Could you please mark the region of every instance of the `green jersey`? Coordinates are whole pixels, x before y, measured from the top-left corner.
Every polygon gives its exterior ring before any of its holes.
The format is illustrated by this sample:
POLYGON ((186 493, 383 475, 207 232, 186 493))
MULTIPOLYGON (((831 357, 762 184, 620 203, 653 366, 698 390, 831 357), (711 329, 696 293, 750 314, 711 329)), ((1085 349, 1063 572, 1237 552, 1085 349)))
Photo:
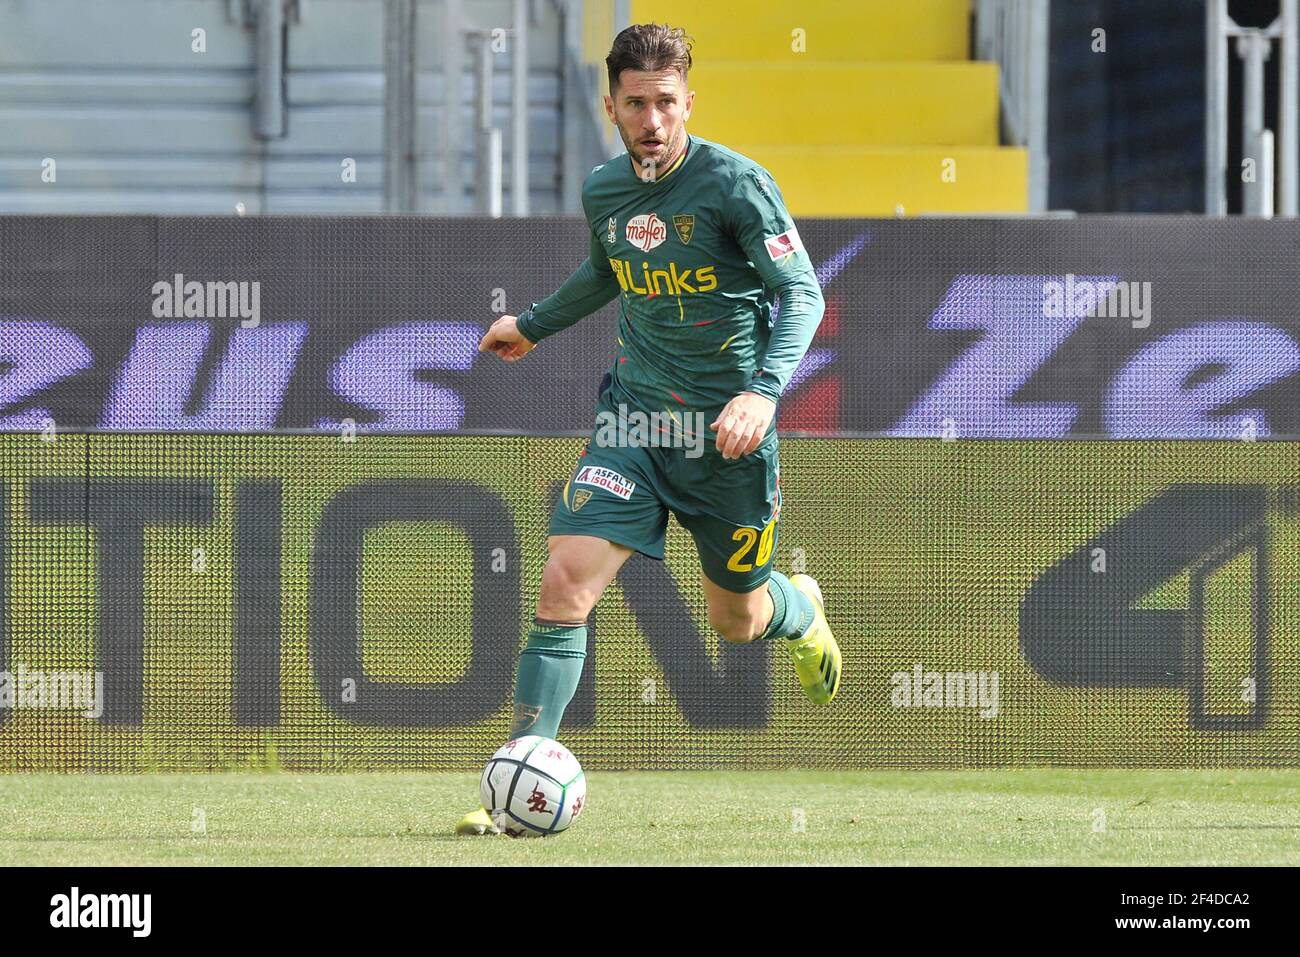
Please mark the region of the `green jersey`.
POLYGON ((594 169, 584 184, 582 200, 590 232, 590 256, 557 292, 518 316, 518 330, 533 343, 560 331, 619 296, 618 353, 612 372, 613 382, 645 412, 704 413, 706 425, 734 396, 750 390, 777 402, 810 344, 825 307, 812 265, 771 175, 751 160, 712 142, 689 136, 683 156, 654 180, 642 180, 626 153, 594 169))

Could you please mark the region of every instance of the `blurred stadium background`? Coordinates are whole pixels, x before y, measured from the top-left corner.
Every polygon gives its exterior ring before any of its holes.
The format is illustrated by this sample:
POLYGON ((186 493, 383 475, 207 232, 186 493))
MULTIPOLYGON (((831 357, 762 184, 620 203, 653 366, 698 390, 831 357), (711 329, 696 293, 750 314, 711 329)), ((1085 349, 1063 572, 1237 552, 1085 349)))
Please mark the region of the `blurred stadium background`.
MULTIPOLYGON (((690 539, 674 524, 664 565, 634 557, 594 614, 588 668, 562 733, 589 769, 1292 768, 1300 763, 1300 658, 1293 643, 1300 585, 1300 320, 1292 308, 1297 284, 1297 2, 1049 0, 746 0, 0 0, 0 673, 104 673, 103 715, 13 706, 0 712, 0 771, 472 770, 506 733, 514 659, 542 569, 547 511, 587 432, 597 383, 612 357, 612 307, 508 370, 473 353, 488 322, 552 291, 586 253, 579 189, 591 167, 623 151, 600 106, 610 39, 629 22, 670 22, 695 38, 691 132, 753 156, 780 184, 826 289, 827 317, 780 410, 786 504, 777 564, 820 574, 845 651, 847 683, 835 709, 812 715, 775 658, 722 645, 706 626, 690 539), (154 283, 187 280, 261 283, 261 325, 151 312, 154 283), (1055 315, 1044 311, 1045 283, 1095 283, 1055 315), (1105 310, 1116 287, 1145 288, 1145 316, 1105 310)), ((1210 842, 1201 859, 1296 861, 1296 832, 1272 797, 1262 840, 1210 842)), ((1096 824, 1080 777, 1041 778, 1048 827, 1096 824)), ((61 827, 13 780, 5 833, 54 834, 61 827)), ((722 781, 683 791, 682 802, 721 800, 744 831, 743 786, 722 781)), ((812 780, 828 806, 870 784, 829 774, 812 780)), ((1092 850, 1051 839, 1027 859, 1087 861, 1092 850)), ((922 784, 890 778, 891 802, 905 816, 922 784)), ((1135 800, 1143 779, 1111 779, 1103 804, 1135 800)), ((981 801, 966 794, 955 827, 980 827, 981 801)), ((970 858, 995 863, 1013 825, 970 858)), ((1139 841, 1098 860, 1144 861, 1139 841)), ((609 822, 630 842, 640 811, 609 822)), ((1160 801, 1177 803, 1181 783, 1159 778, 1160 801)), ((856 844, 838 834, 835 860, 852 861, 856 844)), ((997 784, 1012 808, 1024 779, 997 784)), ((1219 812, 1240 823, 1250 801, 1219 812)))
MULTIPOLYGON (((242 203, 247 213, 381 213, 548 215, 577 212, 580 183, 591 166, 621 149, 598 107, 610 37, 629 22, 682 22, 696 39, 698 108, 691 129, 749 154, 773 171, 797 217, 1070 211, 1086 213, 1207 211, 1206 132, 1237 156, 1246 113, 1257 109, 1277 138, 1278 177, 1294 176, 1294 93, 1281 76, 1295 42, 1289 1, 1126 3, 1109 0, 916 0, 912 2, 694 3, 687 0, 241 0, 4 0, 0 5, 0 210, 8 212, 226 214, 242 203), (1259 54, 1260 77, 1237 52, 1239 29, 1275 25, 1259 54), (50 189, 32 162, 50 156, 58 161, 58 189, 50 189), (947 158, 962 171, 954 184, 931 174, 947 158), (356 159, 356 182, 340 180, 339 156, 356 159), (1216 108, 1219 72, 1230 87, 1216 108)), ((1240 178, 1227 176, 1228 208, 1240 210, 1240 178)))

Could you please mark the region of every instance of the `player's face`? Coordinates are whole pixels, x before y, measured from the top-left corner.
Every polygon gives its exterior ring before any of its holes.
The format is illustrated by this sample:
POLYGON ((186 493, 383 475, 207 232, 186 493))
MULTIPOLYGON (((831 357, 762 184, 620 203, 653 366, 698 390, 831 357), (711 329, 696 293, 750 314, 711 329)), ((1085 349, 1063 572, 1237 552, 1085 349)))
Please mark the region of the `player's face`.
POLYGON ((686 140, 685 124, 693 106, 694 93, 688 91, 685 79, 675 70, 652 72, 624 70, 612 95, 604 97, 607 113, 616 126, 632 160, 640 169, 652 172, 669 167, 683 151, 686 140))

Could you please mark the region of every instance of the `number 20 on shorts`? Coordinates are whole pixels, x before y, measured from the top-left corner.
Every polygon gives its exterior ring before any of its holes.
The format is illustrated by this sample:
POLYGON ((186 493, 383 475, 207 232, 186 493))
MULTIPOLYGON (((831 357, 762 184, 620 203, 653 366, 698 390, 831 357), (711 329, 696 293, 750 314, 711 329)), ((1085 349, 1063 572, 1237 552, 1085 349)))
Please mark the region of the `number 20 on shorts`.
POLYGON ((729 559, 727 566, 732 571, 745 572, 764 565, 771 559, 776 520, 772 520, 763 528, 761 537, 757 529, 745 527, 737 528, 732 534, 732 540, 742 543, 729 559), (746 561, 747 556, 757 541, 757 552, 752 563, 746 561))

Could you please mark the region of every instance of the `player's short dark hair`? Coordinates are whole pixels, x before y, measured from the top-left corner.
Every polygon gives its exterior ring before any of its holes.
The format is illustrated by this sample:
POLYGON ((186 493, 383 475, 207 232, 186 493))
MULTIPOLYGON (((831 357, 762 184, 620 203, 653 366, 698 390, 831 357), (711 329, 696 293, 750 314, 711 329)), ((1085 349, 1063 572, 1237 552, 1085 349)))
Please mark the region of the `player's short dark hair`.
POLYGON ((630 26, 618 34, 606 59, 611 94, 616 88, 622 71, 628 69, 646 72, 674 70, 685 80, 692 65, 691 40, 683 29, 657 24, 640 24, 630 26))

